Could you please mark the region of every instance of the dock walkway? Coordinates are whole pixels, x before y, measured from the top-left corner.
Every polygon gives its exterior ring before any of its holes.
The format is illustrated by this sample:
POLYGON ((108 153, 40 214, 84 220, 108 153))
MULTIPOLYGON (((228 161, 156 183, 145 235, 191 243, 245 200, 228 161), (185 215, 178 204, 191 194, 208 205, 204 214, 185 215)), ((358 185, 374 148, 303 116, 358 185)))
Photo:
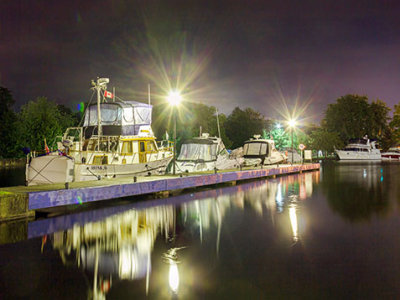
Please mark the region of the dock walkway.
POLYGON ((110 200, 123 197, 133 196, 193 188, 219 184, 295 173, 299 173, 306 171, 316 170, 320 168, 320 163, 309 163, 311 164, 270 166, 256 169, 228 170, 220 171, 218 173, 206 172, 184 175, 172 175, 133 177, 127 177, 94 181, 77 182, 69 183, 67 188, 65 184, 57 184, 34 186, 18 186, 14 187, 0 188, 0 221, 5 220, 33 216, 36 210, 69 205, 74 205, 96 201, 106 200, 110 200))

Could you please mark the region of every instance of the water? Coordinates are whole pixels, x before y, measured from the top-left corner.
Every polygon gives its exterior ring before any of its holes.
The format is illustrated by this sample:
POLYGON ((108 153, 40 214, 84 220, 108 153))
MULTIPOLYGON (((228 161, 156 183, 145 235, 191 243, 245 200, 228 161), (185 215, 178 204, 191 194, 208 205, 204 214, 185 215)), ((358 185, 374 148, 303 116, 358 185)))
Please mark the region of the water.
POLYGON ((400 293, 400 237, 398 230, 400 223, 398 204, 400 193, 397 183, 400 174, 400 164, 334 164, 324 165, 321 171, 282 177, 151 201, 126 204, 28 222, 17 222, 0 225, 2 243, 11 239, 23 241, 0 246, 0 295, 2 299, 19 297, 65 299, 107 298, 112 299, 138 298, 163 299, 175 298, 188 299, 289 299, 293 298, 328 299, 356 298, 363 299, 397 298, 400 293))
POLYGON ((0 168, 0 187, 4 187, 21 185, 25 185, 25 166, 21 167, 5 168, 0 168))

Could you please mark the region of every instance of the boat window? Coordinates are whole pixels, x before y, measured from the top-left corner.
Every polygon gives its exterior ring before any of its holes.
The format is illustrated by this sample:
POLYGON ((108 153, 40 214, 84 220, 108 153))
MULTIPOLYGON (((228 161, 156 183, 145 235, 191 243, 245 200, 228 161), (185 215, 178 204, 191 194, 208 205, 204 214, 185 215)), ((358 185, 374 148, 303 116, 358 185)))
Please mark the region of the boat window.
POLYGON ((260 155, 261 145, 264 143, 247 143, 244 151, 244 155, 260 155))
POLYGON ((195 161, 198 160, 211 161, 216 160, 217 156, 216 153, 217 145, 215 144, 202 144, 190 143, 188 144, 183 144, 180 153, 178 157, 178 160, 191 160, 195 161))
POLYGON ((347 148, 346 146, 345 151, 356 151, 356 152, 361 150, 359 148, 355 148, 349 147, 347 148))
POLYGON ((130 141, 124 141, 122 145, 121 154, 124 155, 132 155, 132 142, 130 141))
POLYGON ((140 149, 139 152, 145 152, 145 143, 144 142, 140 142, 139 145, 140 149))
POLYGON ((262 155, 266 155, 267 153, 267 145, 266 143, 262 143, 261 146, 260 154, 262 155))
POLYGON ((149 141, 148 140, 147 145, 146 147, 148 152, 156 152, 157 150, 156 151, 156 146, 154 141, 149 141))
POLYGON ((133 107, 125 107, 123 110, 123 116, 126 123, 132 123, 133 121, 133 107))
POLYGON ((244 154, 247 153, 248 149, 248 145, 250 144, 244 144, 243 152, 244 154))
MULTIPOLYGON (((121 119, 122 111, 120 107, 116 105, 110 104, 101 104, 101 117, 103 125, 120 125, 121 123, 121 119)), ((98 125, 98 118, 97 105, 92 105, 94 106, 90 106, 88 111, 89 117, 89 125, 94 126, 98 125)), ((85 119, 85 123, 86 125, 87 116, 86 114, 85 119)))
POLYGON ((102 104, 101 107, 101 115, 102 123, 105 125, 116 125, 121 123, 117 121, 121 119, 120 113, 121 115, 121 109, 117 106, 116 105, 102 104))
POLYGON ((136 106, 134 109, 134 118, 135 124, 151 124, 151 117, 152 111, 151 107, 144 107, 136 106))

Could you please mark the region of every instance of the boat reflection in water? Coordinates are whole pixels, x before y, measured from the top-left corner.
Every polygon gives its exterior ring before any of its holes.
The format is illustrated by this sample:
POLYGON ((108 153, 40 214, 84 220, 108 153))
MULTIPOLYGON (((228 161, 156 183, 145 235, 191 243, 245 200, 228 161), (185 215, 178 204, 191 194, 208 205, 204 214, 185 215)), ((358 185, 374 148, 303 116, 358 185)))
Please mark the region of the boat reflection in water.
POLYGON ((395 169, 396 166, 381 167, 379 164, 372 162, 366 162, 362 163, 354 162, 344 162, 336 164, 334 168, 331 166, 324 166, 323 173, 322 189, 326 195, 327 201, 332 210, 338 213, 346 220, 352 222, 368 222, 375 217, 383 217, 387 215, 391 212, 389 199, 398 197, 399 189, 397 183, 397 175, 391 174, 395 169), (349 165, 351 168, 351 173, 349 170, 349 165))
POLYGON ((88 291, 88 298, 101 299, 121 280, 141 280, 141 290, 154 296, 163 298, 175 295, 185 298, 190 297, 190 288, 197 279, 194 264, 211 265, 213 262, 189 260, 187 251, 194 251, 195 244, 201 249, 206 244, 212 248, 211 258, 217 265, 220 254, 224 220, 234 218, 234 226, 242 226, 240 218, 246 213, 254 214, 258 218, 265 219, 272 224, 276 234, 284 233, 288 246, 300 240, 304 227, 305 221, 302 215, 302 202, 312 194, 313 184, 319 182, 320 172, 314 172, 276 178, 190 194, 186 194, 161 200, 132 204, 126 207, 125 211, 121 213, 112 212, 100 220, 86 221, 90 218, 84 212, 77 216, 70 215, 71 221, 65 220, 70 216, 63 216, 62 222, 56 218, 47 220, 48 226, 44 229, 49 234, 53 248, 58 250, 64 265, 74 264, 83 269, 89 278, 88 291), (51 233, 51 229, 62 224, 71 224, 76 223, 69 228, 51 233), (155 244, 158 239, 160 243, 155 251, 155 244), (158 206, 160 202, 165 205, 158 206))

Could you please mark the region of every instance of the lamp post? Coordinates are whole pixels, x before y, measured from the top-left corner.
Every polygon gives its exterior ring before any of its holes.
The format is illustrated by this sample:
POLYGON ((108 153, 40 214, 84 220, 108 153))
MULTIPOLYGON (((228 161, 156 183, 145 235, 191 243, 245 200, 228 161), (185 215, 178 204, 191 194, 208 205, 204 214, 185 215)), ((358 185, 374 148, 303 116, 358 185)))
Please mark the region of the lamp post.
POLYGON ((176 173, 176 134, 177 114, 177 110, 176 112, 177 107, 180 103, 182 101, 182 97, 178 91, 170 91, 168 95, 167 99, 173 110, 174 125, 173 138, 174 142, 173 151, 173 175, 177 174, 176 173))
POLYGON ((297 122, 296 121, 295 119, 290 119, 288 123, 290 128, 291 128, 291 150, 292 154, 291 152, 292 157, 291 164, 293 164, 294 156, 294 149, 293 136, 293 132, 297 122))

